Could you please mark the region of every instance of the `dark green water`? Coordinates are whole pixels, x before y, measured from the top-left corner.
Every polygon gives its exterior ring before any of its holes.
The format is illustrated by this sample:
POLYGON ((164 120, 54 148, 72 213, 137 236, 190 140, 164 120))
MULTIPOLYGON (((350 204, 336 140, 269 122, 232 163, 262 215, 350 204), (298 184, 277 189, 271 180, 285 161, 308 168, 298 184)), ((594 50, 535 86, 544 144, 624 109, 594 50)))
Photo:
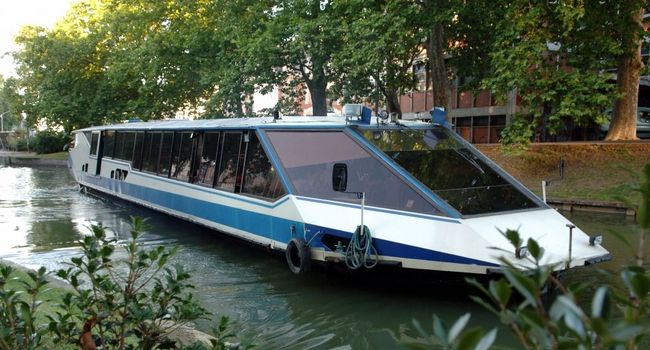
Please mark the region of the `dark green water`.
MULTIPOLYGON (((389 278, 363 280, 324 271, 316 271, 307 276, 293 276, 280 256, 223 236, 213 231, 132 205, 81 193, 65 168, 14 168, 0 167, 0 257, 31 267, 45 266, 50 270, 56 270, 72 257, 80 254, 74 242, 87 233, 89 224, 101 222, 120 238, 126 238, 130 214, 149 217, 154 229, 142 240, 145 245, 179 245, 182 249, 177 259, 194 272, 196 289, 195 293, 213 314, 230 316, 239 335, 264 349, 401 349, 401 342, 421 340, 412 325, 413 318, 430 329, 434 312, 449 323, 464 313, 472 312, 471 324, 492 328, 499 322, 468 299, 469 289, 441 284, 428 285, 394 282, 389 278)), ((570 217, 576 224, 588 232, 603 232, 606 236, 605 246, 616 256, 616 260, 600 266, 614 271, 622 264, 633 261, 631 250, 608 234, 608 230, 631 231, 635 225, 619 216, 581 214, 570 217)), ((598 282, 601 278, 594 268, 572 271, 569 279, 598 282)), ((501 331, 499 342, 508 339, 507 331, 501 331)), ((202 322, 198 328, 210 329, 210 322, 202 322)))

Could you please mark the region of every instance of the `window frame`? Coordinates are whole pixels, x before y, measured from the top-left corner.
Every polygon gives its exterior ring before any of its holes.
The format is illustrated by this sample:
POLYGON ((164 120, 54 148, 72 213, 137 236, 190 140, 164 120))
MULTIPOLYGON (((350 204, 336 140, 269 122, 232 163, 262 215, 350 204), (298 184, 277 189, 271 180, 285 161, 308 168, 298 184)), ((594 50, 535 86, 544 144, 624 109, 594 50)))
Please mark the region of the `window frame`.
POLYGON ((101 131, 92 131, 91 134, 90 144, 89 155, 92 157, 97 158, 99 153, 101 138, 101 131), (96 135, 96 140, 95 138, 96 135))

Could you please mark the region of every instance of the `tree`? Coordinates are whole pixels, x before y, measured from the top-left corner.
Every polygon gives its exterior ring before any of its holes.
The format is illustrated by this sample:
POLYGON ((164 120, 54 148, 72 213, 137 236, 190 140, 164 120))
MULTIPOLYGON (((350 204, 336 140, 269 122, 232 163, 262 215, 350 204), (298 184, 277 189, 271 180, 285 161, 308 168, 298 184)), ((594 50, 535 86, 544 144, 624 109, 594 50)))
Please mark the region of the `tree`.
POLYGON ((640 73, 644 66, 641 57, 641 46, 644 34, 643 29, 643 17, 648 3, 644 1, 624 1, 615 3, 618 15, 613 22, 617 25, 613 32, 620 45, 620 53, 616 56, 617 66, 617 90, 619 97, 616 101, 608 134, 606 140, 611 141, 636 139, 636 126, 640 73))
POLYGON ((446 33, 446 28, 452 23, 454 11, 451 8, 454 3, 444 0, 422 0, 420 3, 424 13, 427 14, 429 21, 427 28, 426 48, 427 56, 427 89, 431 83, 433 93, 434 105, 444 107, 447 111, 449 108, 449 85, 450 76, 445 59, 449 52, 450 41, 446 33))
POLYGON ((333 54, 338 51, 342 33, 339 19, 333 11, 333 3, 315 0, 281 0, 279 1, 251 1, 242 10, 249 12, 264 14, 251 36, 240 41, 247 67, 254 77, 253 82, 257 87, 282 86, 287 85, 291 88, 304 84, 309 92, 313 108, 313 115, 327 115, 327 89, 331 79, 330 60, 333 54))
POLYGON ((387 111, 396 113, 401 117, 402 113, 398 97, 407 91, 413 89, 416 83, 412 70, 415 60, 422 54, 425 37, 423 30, 425 23, 420 7, 412 1, 390 0, 369 2, 343 1, 337 3, 336 10, 340 17, 346 19, 340 24, 344 28, 341 48, 333 56, 333 65, 337 74, 335 85, 336 91, 343 95, 344 101, 353 101, 360 98, 377 103, 373 99, 379 92, 385 98, 387 111))
POLYGON ((256 1, 231 1, 224 0, 208 2, 201 12, 203 19, 197 22, 195 26, 191 26, 192 39, 200 41, 193 45, 201 60, 197 66, 201 76, 202 81, 209 82, 209 97, 206 103, 205 117, 220 116, 229 117, 252 116, 253 95, 256 89, 255 80, 255 59, 250 60, 245 50, 251 39, 261 28, 265 16, 264 12, 252 11, 248 10, 257 6, 267 6, 256 1))
MULTIPOLYGON (((503 18, 494 28, 495 39, 490 51, 492 73, 483 82, 482 86, 489 89, 503 101, 511 91, 515 91, 522 101, 524 115, 532 116, 532 122, 523 131, 529 133, 535 132, 543 137, 547 131, 553 135, 564 128, 566 119, 584 125, 593 120, 597 120, 610 105, 614 97, 613 86, 608 82, 612 76, 605 71, 613 54, 618 53, 618 48, 603 28, 597 28, 598 23, 607 23, 606 17, 612 5, 608 2, 584 3, 580 1, 570 2, 547 2, 533 5, 526 1, 511 1, 502 4, 503 18)), ((521 131, 510 128, 506 132, 521 131)), ((524 123, 513 123, 520 126, 524 123)))
POLYGON ((111 113, 116 104, 116 90, 112 90, 104 77, 105 71, 105 58, 106 54, 101 45, 102 39, 91 27, 97 24, 102 9, 83 3, 78 3, 66 18, 51 30, 39 27, 24 27, 15 39, 20 48, 13 56, 18 65, 17 72, 19 77, 13 87, 19 111, 27 116, 28 125, 34 125, 41 122, 52 128, 62 128, 68 133, 74 129, 91 125, 102 124, 107 120, 119 120, 119 113, 111 113))
POLYGON ((11 130, 15 126, 19 126, 20 120, 14 106, 15 97, 13 93, 12 86, 16 81, 10 78, 7 82, 0 74, 0 112, 3 116, 2 119, 3 127, 5 131, 11 130))

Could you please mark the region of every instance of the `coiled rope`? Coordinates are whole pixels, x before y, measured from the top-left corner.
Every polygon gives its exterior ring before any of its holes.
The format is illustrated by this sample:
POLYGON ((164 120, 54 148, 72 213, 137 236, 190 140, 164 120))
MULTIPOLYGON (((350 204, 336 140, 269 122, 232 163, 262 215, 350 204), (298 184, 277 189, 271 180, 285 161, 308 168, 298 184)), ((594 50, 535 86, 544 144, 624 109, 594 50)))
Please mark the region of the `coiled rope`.
POLYGON ((345 260, 346 266, 350 269, 357 269, 363 266, 369 269, 375 267, 378 262, 378 255, 376 250, 372 245, 372 237, 369 228, 364 225, 363 228, 364 228, 362 233, 359 225, 353 234, 345 252, 345 260))

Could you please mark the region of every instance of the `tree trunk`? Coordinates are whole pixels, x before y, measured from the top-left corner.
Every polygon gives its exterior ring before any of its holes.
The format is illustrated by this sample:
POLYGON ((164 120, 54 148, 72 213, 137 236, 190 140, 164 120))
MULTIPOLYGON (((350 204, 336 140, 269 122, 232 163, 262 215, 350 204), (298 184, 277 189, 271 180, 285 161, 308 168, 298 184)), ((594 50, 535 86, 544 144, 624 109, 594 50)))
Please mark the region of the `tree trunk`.
MULTIPOLYGON (((444 107, 445 111, 449 112, 449 84, 446 66, 444 59, 444 51, 446 43, 444 36, 444 29, 441 23, 435 23, 431 28, 431 32, 428 41, 427 53, 433 93, 433 105, 436 107, 444 107)), ((449 113, 447 113, 447 117, 449 120, 449 113)))
MULTIPOLYGON (((616 100, 614 109, 608 133, 605 139, 606 141, 629 140, 637 140, 636 133, 637 112, 640 74, 643 64, 641 57, 641 47, 642 39, 638 33, 634 31, 632 42, 629 46, 628 50, 618 57, 617 64, 617 91, 622 97, 616 100)), ((641 28, 643 16, 645 10, 642 9, 633 14, 631 19, 641 28)))
POLYGON ((385 93, 387 109, 389 113, 395 113, 397 114, 399 119, 402 119, 402 114, 401 107, 399 101, 399 97, 397 91, 391 89, 387 89, 385 93))
POLYGON ((312 108, 312 116, 327 116, 327 98, 326 94, 327 90, 327 79, 324 72, 322 67, 318 67, 314 64, 312 79, 306 82, 311 96, 312 108))

